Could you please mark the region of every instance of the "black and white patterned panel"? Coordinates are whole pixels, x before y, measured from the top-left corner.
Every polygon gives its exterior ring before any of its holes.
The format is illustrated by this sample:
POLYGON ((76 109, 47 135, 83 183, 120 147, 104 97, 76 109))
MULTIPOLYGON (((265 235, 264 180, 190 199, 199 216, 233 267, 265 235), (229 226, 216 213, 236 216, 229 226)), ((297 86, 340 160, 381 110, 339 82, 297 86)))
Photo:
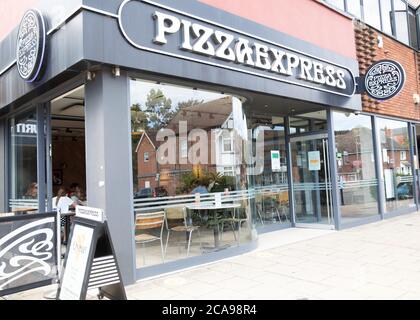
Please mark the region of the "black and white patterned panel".
POLYGON ((365 88, 368 95, 373 98, 377 100, 386 100, 390 99, 398 94, 402 89, 404 85, 405 81, 405 72, 402 66, 398 62, 389 60, 381 60, 370 67, 367 72, 365 76, 365 88))
POLYGON ((46 31, 45 22, 41 13, 37 10, 28 10, 24 16, 19 27, 17 43, 17 49, 16 53, 17 57, 17 66, 19 74, 25 81, 30 82, 36 81, 40 75, 45 55, 46 31))
POLYGON ((54 279, 56 275, 56 220, 54 216, 45 217, 39 214, 39 218, 23 220, 0 222, 0 296, 8 293, 21 291, 30 286, 35 287, 39 283, 54 279))

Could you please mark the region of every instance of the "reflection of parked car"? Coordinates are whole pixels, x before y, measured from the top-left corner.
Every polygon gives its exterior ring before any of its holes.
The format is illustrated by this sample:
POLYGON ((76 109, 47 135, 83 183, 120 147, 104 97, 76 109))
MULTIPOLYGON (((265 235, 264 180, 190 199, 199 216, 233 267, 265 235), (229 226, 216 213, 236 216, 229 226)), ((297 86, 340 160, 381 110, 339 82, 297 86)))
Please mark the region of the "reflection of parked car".
POLYGON ((139 192, 135 193, 134 197, 135 199, 148 198, 153 197, 153 190, 150 188, 142 188, 144 189, 140 189, 139 192))
POLYGON ((150 188, 146 188, 140 189, 140 191, 134 194, 134 199, 139 199, 157 197, 164 197, 168 196, 168 194, 167 190, 163 187, 158 187, 154 189, 150 188))
POLYGON ((410 183, 405 182, 403 183, 398 184, 397 189, 397 195, 398 199, 405 199, 412 198, 413 196, 412 184, 410 183))

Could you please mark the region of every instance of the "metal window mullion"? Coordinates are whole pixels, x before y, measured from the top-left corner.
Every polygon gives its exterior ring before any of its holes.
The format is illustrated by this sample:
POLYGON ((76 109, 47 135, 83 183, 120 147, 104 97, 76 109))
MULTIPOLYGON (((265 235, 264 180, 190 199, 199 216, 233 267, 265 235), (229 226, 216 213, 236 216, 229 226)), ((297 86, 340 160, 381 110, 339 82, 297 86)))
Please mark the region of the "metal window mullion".
POLYGON ((285 117, 284 121, 285 127, 286 152, 287 164, 287 171, 288 183, 289 193, 288 191, 289 199, 289 211, 291 222, 292 227, 296 227, 295 214, 295 202, 293 188, 292 164, 291 146, 290 139, 290 122, 289 117, 285 117))
POLYGON ((364 0, 360 0, 361 14, 361 21, 365 22, 364 7, 364 0))
POLYGON ((383 23, 382 12, 381 1, 379 0, 377 0, 378 4, 379 13, 380 21, 380 30, 383 31, 384 31, 383 23))
POLYGON ((47 103, 45 106, 45 114, 46 136, 46 145, 45 149, 46 165, 46 177, 47 183, 46 187, 47 191, 47 211, 52 212, 53 185, 52 172, 52 153, 51 118, 51 104, 47 103))
POLYGON ((420 6, 419 8, 415 10, 414 15, 416 23, 416 29, 417 43, 417 47, 415 49, 419 50, 420 48, 420 30, 419 26, 420 18, 420 6))
POLYGON ((337 176, 338 176, 336 157, 336 152, 335 139, 333 118, 332 111, 327 109, 328 138, 329 158, 330 166, 329 170, 330 170, 332 197, 331 201, 332 201, 333 214, 335 227, 336 230, 339 230, 341 225, 341 208, 338 204, 338 200, 340 195, 339 193, 338 182, 337 176))
POLYGON ((38 195, 38 210, 40 213, 45 212, 45 200, 46 196, 45 175, 46 170, 45 169, 45 122, 44 105, 41 104, 36 106, 37 122, 37 173, 38 195))
POLYGON ((385 211, 384 207, 385 203, 385 195, 384 182, 382 164, 381 146, 380 141, 380 133, 376 115, 371 117, 372 124, 373 138, 374 156, 374 160, 376 164, 375 168, 378 182, 377 193, 378 210, 382 220, 384 216, 385 211))
POLYGON ((417 177, 416 175, 414 161, 415 161, 414 157, 415 149, 415 141, 413 135, 413 127, 415 131, 415 126, 414 126, 410 123, 408 123, 409 135, 409 144, 410 158, 412 171, 413 181, 413 195, 415 202, 417 210, 418 210, 419 206, 417 194, 417 177))
POLYGON ((3 192, 4 205, 1 207, 0 208, 3 212, 9 212, 8 207, 9 200, 8 187, 9 176, 8 163, 8 152, 9 136, 8 134, 9 122, 7 118, 5 118, 1 120, 2 124, 0 127, 2 131, 3 141, 3 155, 4 157, 3 168, 0 169, 3 170, 4 174, 4 180, 2 183, 3 188, 4 186, 3 192))

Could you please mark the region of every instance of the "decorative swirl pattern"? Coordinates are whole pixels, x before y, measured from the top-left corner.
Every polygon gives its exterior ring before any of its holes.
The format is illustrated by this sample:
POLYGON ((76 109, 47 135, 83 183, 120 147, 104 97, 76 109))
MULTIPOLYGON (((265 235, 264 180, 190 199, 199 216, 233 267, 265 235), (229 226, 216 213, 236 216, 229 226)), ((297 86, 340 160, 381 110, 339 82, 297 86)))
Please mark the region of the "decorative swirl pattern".
POLYGON ((54 218, 51 217, 36 221, 25 225, 17 229, 0 239, 0 290, 4 290, 7 286, 29 274, 34 273, 42 274, 47 277, 52 271, 51 264, 47 262, 53 257, 54 243, 53 245, 54 233, 54 218))
POLYGON ((34 10, 28 10, 25 14, 21 22, 18 33, 17 48, 17 66, 19 74, 24 80, 33 81, 38 75, 41 63, 44 57, 45 43, 45 25, 41 14, 34 10))
POLYGON ((400 92, 399 91, 403 88, 405 78, 403 69, 398 63, 391 61, 383 60, 385 61, 380 61, 372 66, 368 71, 365 78, 365 85, 367 93, 373 98, 380 100, 386 100, 391 98, 400 92))

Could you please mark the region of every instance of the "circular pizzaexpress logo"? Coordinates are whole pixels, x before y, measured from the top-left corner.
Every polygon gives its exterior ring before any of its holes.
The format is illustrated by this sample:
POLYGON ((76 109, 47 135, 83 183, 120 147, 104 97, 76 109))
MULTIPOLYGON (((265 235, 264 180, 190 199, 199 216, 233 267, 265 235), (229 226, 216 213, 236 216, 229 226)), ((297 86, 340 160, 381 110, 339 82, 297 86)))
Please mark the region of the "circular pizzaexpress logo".
POLYGON ((17 54, 17 68, 20 76, 27 82, 33 82, 37 80, 40 74, 45 56, 46 42, 46 32, 44 19, 40 11, 36 10, 28 10, 24 15, 20 24, 18 34, 16 56, 17 54))
POLYGON ((365 88, 368 95, 373 98, 377 100, 387 100, 397 95, 402 89, 404 85, 405 81, 405 72, 402 66, 398 62, 390 60, 381 60, 371 66, 368 70, 365 77, 365 88))

